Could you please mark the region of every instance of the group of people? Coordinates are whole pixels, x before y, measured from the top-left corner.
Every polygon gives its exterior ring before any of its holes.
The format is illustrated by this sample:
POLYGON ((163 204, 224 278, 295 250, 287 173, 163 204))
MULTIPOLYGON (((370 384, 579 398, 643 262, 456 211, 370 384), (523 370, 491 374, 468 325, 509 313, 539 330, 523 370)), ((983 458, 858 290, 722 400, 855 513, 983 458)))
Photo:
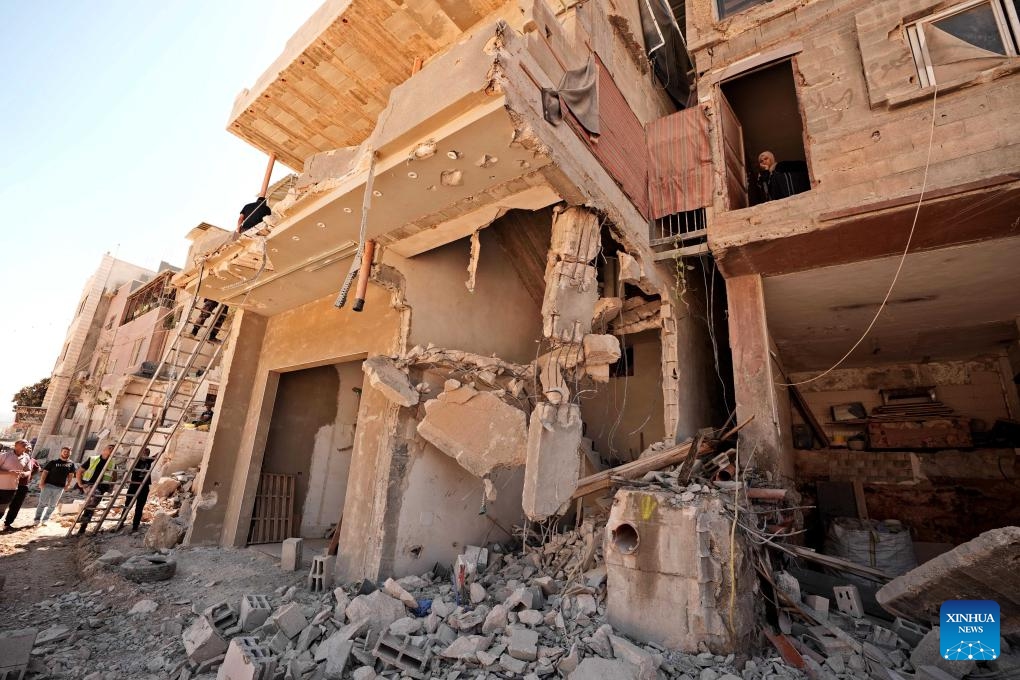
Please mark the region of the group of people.
MULTIPOLYGON (((41 472, 38 483, 39 491, 33 526, 37 527, 46 524, 66 491, 77 489, 88 496, 90 490, 94 490, 82 513, 78 530, 79 535, 85 533, 101 500, 112 491, 117 480, 113 466, 107 464, 115 449, 114 445, 108 445, 97 455, 92 456, 80 464, 71 460, 71 448, 62 446, 58 458, 46 461, 42 466, 31 454, 30 443, 25 439, 16 441, 12 450, 0 451, 0 514, 3 518, 3 532, 17 531, 14 523, 29 492, 30 484, 37 473, 41 472)), ((153 462, 147 447, 135 463, 127 489, 127 506, 134 505, 132 533, 139 529, 150 486, 149 473, 153 462)))

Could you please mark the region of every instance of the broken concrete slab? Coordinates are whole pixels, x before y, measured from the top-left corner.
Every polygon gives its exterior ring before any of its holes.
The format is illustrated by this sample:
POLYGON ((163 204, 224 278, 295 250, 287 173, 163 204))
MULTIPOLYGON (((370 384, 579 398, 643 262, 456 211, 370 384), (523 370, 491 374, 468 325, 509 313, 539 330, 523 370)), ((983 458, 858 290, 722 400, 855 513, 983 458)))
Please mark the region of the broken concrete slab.
POLYGON ((298 635, 308 625, 308 621, 302 612, 301 607, 296 603, 290 603, 278 609, 269 619, 275 626, 278 630, 291 639, 298 635))
POLYGON ((888 611, 903 618, 938 624, 941 604, 947 600, 993 600, 999 604, 1001 615, 1001 634, 1005 636, 1020 632, 1020 571, 1016 567, 1020 557, 1020 527, 1011 526, 985 532, 974 539, 938 556, 889 582, 877 592, 876 599, 888 611))
POLYGON ((465 386, 441 394, 425 404, 426 415, 417 426, 418 433, 445 454, 453 458, 466 470, 477 477, 484 477, 497 469, 518 467, 526 462, 527 426, 524 412, 507 404, 491 392, 480 392, 465 386))
POLYGON ((618 317, 623 307, 623 299, 618 297, 610 297, 606 298, 599 298, 596 303, 593 313, 592 326, 593 331, 597 333, 603 331, 607 328, 609 323, 618 317))
POLYGON ((490 645, 490 640, 487 636, 479 635, 465 635, 457 638, 440 653, 441 657, 463 661, 477 661, 477 652, 485 650, 490 645))
POLYGON ((22 678, 29 663, 33 647, 36 643, 38 631, 32 627, 27 629, 12 630, 0 634, 0 678, 9 678, 13 680, 22 678))
POLYGON ((525 661, 532 661, 537 660, 539 635, 537 631, 520 627, 514 627, 510 629, 510 635, 508 645, 508 652, 511 657, 525 661))
POLYGON ((977 662, 973 660, 951 660, 944 658, 939 639, 940 627, 935 625, 924 637, 910 654, 910 663, 916 669, 925 666, 935 667, 958 679, 970 674, 977 667, 977 662))
POLYGON ((364 361, 362 367, 370 386, 382 393, 388 400, 405 407, 415 406, 419 401, 420 395, 411 384, 407 374, 397 366, 393 360, 383 355, 373 355, 364 361))
POLYGON ((183 645, 188 656, 194 663, 201 663, 227 652, 228 643, 220 633, 205 616, 199 616, 195 621, 183 634, 183 645))
POLYGON ((367 595, 362 595, 353 599, 345 612, 350 622, 367 621, 369 627, 375 631, 385 631, 395 621, 407 615, 405 605, 400 601, 381 591, 377 590, 367 595))
POLYGON ((583 425, 578 404, 552 404, 543 402, 536 405, 528 431, 527 454, 522 501, 524 512, 532 520, 541 521, 557 513, 561 506, 569 500, 576 489, 580 470, 580 447, 583 425))
POLYGON ((621 358, 621 349, 619 340, 616 336, 610 335, 589 334, 584 336, 582 343, 585 365, 589 366, 603 364, 614 364, 621 358))
POLYGON ((609 635, 614 657, 627 662, 636 668, 639 680, 655 680, 661 660, 650 653, 624 638, 614 635, 609 635))

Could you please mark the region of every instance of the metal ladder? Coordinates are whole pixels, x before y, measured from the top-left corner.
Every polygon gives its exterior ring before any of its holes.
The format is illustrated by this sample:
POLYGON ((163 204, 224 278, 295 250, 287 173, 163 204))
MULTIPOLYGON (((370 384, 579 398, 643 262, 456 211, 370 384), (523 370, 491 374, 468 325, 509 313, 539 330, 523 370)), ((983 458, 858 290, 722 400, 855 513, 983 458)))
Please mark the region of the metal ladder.
POLYGON ((146 484, 177 429, 187 416, 194 395, 207 374, 216 364, 233 316, 225 304, 217 303, 210 311, 199 305, 197 296, 191 300, 187 314, 182 315, 173 342, 166 350, 158 367, 142 392, 127 392, 123 394, 142 397, 116 440, 113 455, 98 466, 83 506, 66 536, 70 536, 84 524, 84 533, 98 533, 106 522, 116 522, 115 531, 122 527, 140 489, 146 484), (134 474, 145 448, 150 450, 150 462, 143 480, 133 481, 134 474), (114 469, 120 473, 115 481, 105 483, 113 486, 104 492, 99 490, 105 475, 114 469), (209 338, 221 315, 225 318, 220 322, 215 342, 209 338), (193 337, 190 332, 196 324, 201 327, 193 337), (204 310, 209 312, 203 322, 199 321, 204 310), (136 426, 137 421, 146 421, 146 426, 136 426), (111 518, 111 511, 120 510, 111 518), (143 414, 143 409, 149 409, 148 415, 143 414))

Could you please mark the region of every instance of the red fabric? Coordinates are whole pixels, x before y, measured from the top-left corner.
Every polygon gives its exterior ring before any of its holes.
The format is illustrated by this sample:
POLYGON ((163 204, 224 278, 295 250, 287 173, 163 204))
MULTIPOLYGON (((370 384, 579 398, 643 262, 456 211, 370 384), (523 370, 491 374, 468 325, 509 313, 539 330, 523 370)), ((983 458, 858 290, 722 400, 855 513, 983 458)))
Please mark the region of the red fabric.
POLYGON ((649 217, 653 219, 706 207, 711 204, 712 192, 712 164, 708 130, 708 119, 704 108, 699 105, 650 122, 646 127, 649 209, 649 217))

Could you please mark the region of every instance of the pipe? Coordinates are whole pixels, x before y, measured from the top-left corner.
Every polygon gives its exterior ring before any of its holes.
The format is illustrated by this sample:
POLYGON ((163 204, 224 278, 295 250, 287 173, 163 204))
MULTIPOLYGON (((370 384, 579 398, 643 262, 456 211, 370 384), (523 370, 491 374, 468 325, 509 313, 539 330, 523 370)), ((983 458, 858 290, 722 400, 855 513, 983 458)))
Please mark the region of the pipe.
POLYGON ((265 198, 267 193, 276 159, 276 155, 275 152, 269 154, 269 158, 260 191, 258 195, 260 197, 265 198))
POLYGON ((364 307, 371 267, 374 255, 375 243, 373 240, 366 241, 361 264, 358 275, 355 299, 352 311, 361 312, 364 307))

